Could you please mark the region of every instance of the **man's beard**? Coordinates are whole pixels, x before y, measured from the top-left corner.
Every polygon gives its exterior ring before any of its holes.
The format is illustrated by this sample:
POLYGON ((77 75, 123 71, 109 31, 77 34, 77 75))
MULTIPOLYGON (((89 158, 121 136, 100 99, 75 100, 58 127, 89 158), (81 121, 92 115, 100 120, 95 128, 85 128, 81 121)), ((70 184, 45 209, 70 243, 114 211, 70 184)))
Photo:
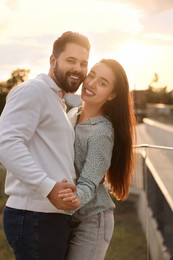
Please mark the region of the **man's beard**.
POLYGON ((61 89, 63 90, 67 93, 73 93, 77 91, 80 85, 83 81, 85 79, 85 75, 81 73, 73 72, 67 72, 64 74, 60 69, 57 63, 56 66, 54 69, 54 75, 56 82, 61 89), (69 81, 69 75, 71 74, 75 76, 77 76, 81 79, 77 82, 75 82, 69 81))

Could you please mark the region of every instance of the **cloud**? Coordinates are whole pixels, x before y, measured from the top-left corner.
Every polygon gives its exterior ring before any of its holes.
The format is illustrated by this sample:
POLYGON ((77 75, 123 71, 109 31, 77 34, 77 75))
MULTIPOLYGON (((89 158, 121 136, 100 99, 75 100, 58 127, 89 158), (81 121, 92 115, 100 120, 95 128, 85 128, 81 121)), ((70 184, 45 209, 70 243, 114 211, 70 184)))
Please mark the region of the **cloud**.
POLYGON ((155 39, 156 40, 165 41, 172 42, 173 44, 173 36, 172 35, 168 35, 156 33, 147 33, 149 34, 145 34, 146 38, 155 39))
POLYGON ((158 45, 163 45, 172 47, 173 39, 173 29, 172 25, 173 21, 173 10, 167 10, 166 12, 160 13, 156 15, 148 14, 142 19, 142 23, 143 23, 145 29, 142 34, 144 38, 143 39, 147 44, 158 45))
POLYGON ((15 9, 16 11, 19 5, 19 0, 1 0, 0 5, 0 9, 1 13, 0 18, 0 25, 1 39, 1 43, 4 39, 3 38, 3 33, 7 30, 10 25, 11 15, 12 17, 13 12, 15 12, 15 9))
MULTIPOLYGON (((140 9, 142 9, 146 11, 151 11, 149 12, 157 13, 164 12, 164 11, 169 9, 173 9, 173 1, 171 0, 138 0, 119 0, 119 2, 124 3, 128 5, 132 5, 140 9)), ((107 3, 108 2, 113 2, 116 0, 106 0, 107 3)))
POLYGON ((173 1, 171 0, 144 0, 146 1, 140 0, 128 0, 128 2, 132 2, 133 3, 140 8, 147 10, 145 11, 150 11, 156 13, 164 12, 164 11, 169 9, 173 9, 173 1))
MULTIPOLYGON (((87 5, 85 5, 85 13, 83 2, 79 0, 69 1, 66 0, 59 2, 55 0, 44 1, 40 0, 34 1, 32 0, 28 1, 24 0, 19 2, 18 8, 13 12, 9 13, 9 9, 5 18, 8 20, 8 33, 6 30, 6 35, 15 35, 23 35, 27 36, 32 35, 38 35, 44 34, 48 32, 53 33, 56 31, 61 33, 62 31, 71 29, 71 30, 87 32, 93 31, 100 32, 105 32, 110 31, 114 29, 126 31, 130 33, 138 33, 141 29, 141 25, 138 21, 141 14, 138 10, 116 2, 102 2, 90 0, 87 1, 87 5), (26 19, 28 13, 32 15, 26 19), (51 16, 49 19, 48 15, 48 11, 51 16), (40 7, 42 11, 40 13, 40 7)), ((10 4, 8 5, 10 6, 12 0, 8 0, 10 4)))
POLYGON ((51 53, 52 49, 52 44, 54 40, 56 37, 56 35, 47 35, 47 38, 46 36, 30 37, 12 37, 9 42, 14 42, 12 46, 11 43, 7 44, 1 44, 0 47, 0 58, 1 78, 8 78, 7 71, 9 75, 9 73, 17 68, 21 68, 30 69, 31 73, 35 71, 35 74, 42 72, 48 73, 49 61, 49 57, 51 53), (41 68, 42 71, 40 71, 40 66, 41 68))
POLYGON ((99 56, 101 53, 105 53, 114 51, 118 50, 119 46, 120 46, 126 42, 134 38, 134 35, 130 35, 126 32, 121 32, 116 30, 112 30, 108 32, 93 32, 89 34, 90 38, 93 40, 91 45, 95 52, 97 52, 99 56))
POLYGON ((173 10, 168 10, 163 13, 160 13, 156 15, 148 14, 146 14, 144 18, 143 17, 142 22, 145 28, 145 31, 150 32, 154 32, 154 31, 158 33, 171 34, 173 33, 173 25, 172 27, 173 21, 173 10))
POLYGON ((6 5, 9 9, 13 10, 16 9, 19 5, 19 0, 5 0, 6 5))
MULTIPOLYGON (((4 72, 11 71, 19 67, 28 68, 36 72, 47 72, 49 65, 49 58, 54 40, 66 30, 78 31, 88 36, 91 43, 91 53, 94 57, 93 61, 105 58, 109 55, 117 59, 122 58, 125 65, 129 59, 129 67, 130 73, 133 68, 131 64, 135 58, 127 59, 130 55, 140 59, 143 52, 142 44, 147 46, 147 50, 152 48, 152 52, 162 59, 166 56, 168 60, 163 62, 163 66, 169 63, 169 59, 173 56, 168 56, 168 52, 172 52, 173 18, 173 0, 91 0, 87 0, 87 4, 80 0, 65 0, 61 1, 53 0, 0 0, 0 8, 1 12, 0 21, 0 64, 1 76, 4 72), (163 49, 159 49, 159 45, 163 46, 163 49), (135 45, 139 47, 137 52, 135 45), (160 56, 163 51, 163 57, 160 56), (134 49, 132 44, 130 43, 134 43, 134 49)), ((135 71, 146 64, 149 71, 149 65, 153 59, 152 55, 145 56, 149 57, 147 61, 137 65, 134 73, 134 77, 141 75, 135 71)), ((157 61, 155 65, 153 60, 153 69, 157 64, 162 63, 157 61)), ((146 68, 141 74, 146 74, 146 68)))

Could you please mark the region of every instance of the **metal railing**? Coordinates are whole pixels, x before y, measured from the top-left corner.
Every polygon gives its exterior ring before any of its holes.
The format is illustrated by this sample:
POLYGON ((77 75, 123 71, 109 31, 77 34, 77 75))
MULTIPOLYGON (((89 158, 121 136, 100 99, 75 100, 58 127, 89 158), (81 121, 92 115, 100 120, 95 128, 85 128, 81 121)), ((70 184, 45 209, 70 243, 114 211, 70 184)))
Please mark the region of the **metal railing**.
POLYGON ((173 147, 162 146, 146 144, 141 144, 134 147, 136 154, 136 165, 131 187, 133 192, 140 194, 142 194, 141 198, 138 204, 138 214, 142 223, 143 228, 145 232, 147 241, 147 259, 172 259, 171 256, 173 257, 173 251, 172 247, 173 241, 173 147), (153 240, 151 232, 152 229, 151 224, 151 219, 155 224, 156 234, 159 230, 159 239, 164 241, 157 241, 162 244, 162 250, 163 256, 159 256, 160 254, 157 242, 153 240), (153 250, 153 244, 155 247, 153 250), (157 253, 157 249, 158 251, 158 256, 157 253))

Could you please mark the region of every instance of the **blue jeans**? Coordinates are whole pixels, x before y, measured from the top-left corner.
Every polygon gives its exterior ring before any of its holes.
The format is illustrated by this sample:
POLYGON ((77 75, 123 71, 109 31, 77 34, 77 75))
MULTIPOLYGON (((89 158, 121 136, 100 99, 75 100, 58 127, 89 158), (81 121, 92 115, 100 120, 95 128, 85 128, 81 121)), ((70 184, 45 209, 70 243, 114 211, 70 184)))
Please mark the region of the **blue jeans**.
POLYGON ((16 259, 17 260, 64 260, 68 242, 70 229, 71 216, 63 214, 55 213, 44 213, 21 210, 5 207, 3 214, 3 228, 7 239, 14 252, 16 259))
POLYGON ((110 243, 112 236, 114 228, 114 212, 111 210, 106 210, 108 211, 101 212, 95 215, 84 218, 81 222, 72 221, 71 228, 70 240, 67 251, 66 260, 102 260, 105 258, 106 252, 110 243))

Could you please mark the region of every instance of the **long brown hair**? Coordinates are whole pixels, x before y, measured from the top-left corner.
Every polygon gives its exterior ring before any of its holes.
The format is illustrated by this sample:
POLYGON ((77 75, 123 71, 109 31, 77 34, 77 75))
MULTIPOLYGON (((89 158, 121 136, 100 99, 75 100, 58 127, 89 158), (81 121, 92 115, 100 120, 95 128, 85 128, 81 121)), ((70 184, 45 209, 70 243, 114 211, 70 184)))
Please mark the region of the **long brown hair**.
POLYGON ((111 188, 112 193, 118 200, 122 200, 126 199, 128 195, 131 178, 133 172, 134 162, 134 156, 133 145, 136 139, 136 122, 135 117, 132 97, 130 93, 128 80, 125 72, 123 68, 117 61, 110 59, 104 59, 100 61, 100 62, 105 64, 111 68, 115 75, 115 83, 114 87, 116 95, 114 99, 105 103, 104 108, 104 112, 109 118, 112 123, 114 130, 114 145, 111 163, 111 165, 107 173, 106 178, 111 188))

